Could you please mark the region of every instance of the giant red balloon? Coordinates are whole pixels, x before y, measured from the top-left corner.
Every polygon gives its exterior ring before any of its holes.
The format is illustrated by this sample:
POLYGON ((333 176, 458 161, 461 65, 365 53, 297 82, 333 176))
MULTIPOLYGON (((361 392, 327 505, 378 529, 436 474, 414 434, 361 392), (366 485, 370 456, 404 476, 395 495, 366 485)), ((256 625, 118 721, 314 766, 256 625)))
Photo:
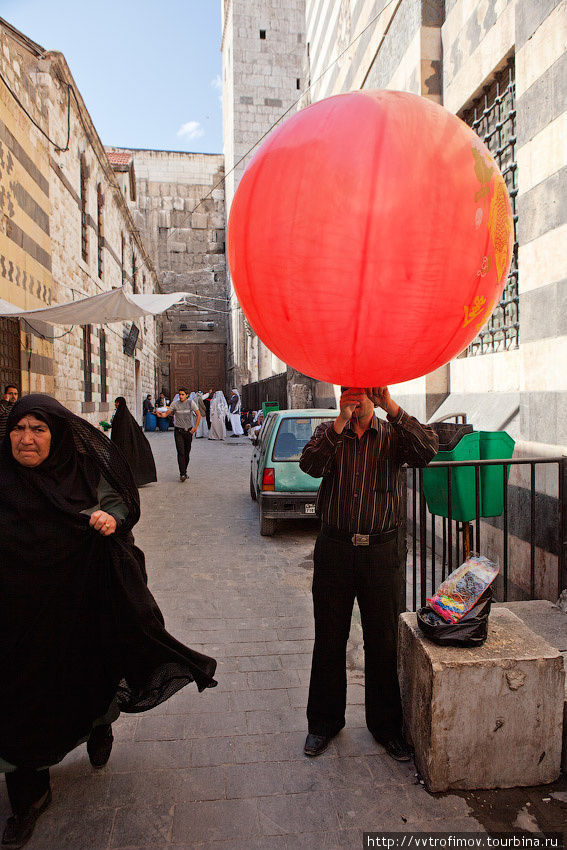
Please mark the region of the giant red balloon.
POLYGON ((288 364, 307 375, 336 384, 366 386, 398 383, 429 373, 461 352, 487 321, 503 290, 512 255, 513 231, 511 207, 504 181, 487 148, 466 124, 437 104, 406 92, 369 91, 339 95, 318 102, 295 114, 265 140, 245 170, 232 203, 228 231, 228 257, 236 295, 253 329, 270 350, 288 364))

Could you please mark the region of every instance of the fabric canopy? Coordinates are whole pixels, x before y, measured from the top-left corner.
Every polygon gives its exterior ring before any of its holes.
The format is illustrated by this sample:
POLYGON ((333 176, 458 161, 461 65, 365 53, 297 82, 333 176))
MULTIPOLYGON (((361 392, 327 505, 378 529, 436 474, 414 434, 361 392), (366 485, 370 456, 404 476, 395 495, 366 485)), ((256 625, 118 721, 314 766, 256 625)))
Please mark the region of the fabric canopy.
POLYGON ((161 294, 136 295, 125 292, 123 287, 68 303, 54 305, 50 307, 30 310, 23 310, 0 298, 0 317, 35 319, 46 323, 71 325, 102 324, 135 319, 143 316, 160 314, 185 298, 186 293, 180 292, 161 294))

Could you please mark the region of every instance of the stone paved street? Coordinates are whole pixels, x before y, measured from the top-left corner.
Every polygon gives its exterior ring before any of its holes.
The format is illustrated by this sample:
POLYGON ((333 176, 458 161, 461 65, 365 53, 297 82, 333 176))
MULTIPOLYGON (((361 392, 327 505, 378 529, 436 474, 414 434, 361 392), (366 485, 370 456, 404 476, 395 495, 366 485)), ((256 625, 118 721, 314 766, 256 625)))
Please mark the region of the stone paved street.
MULTIPOLYGON (((181 640, 218 658, 218 687, 199 694, 193 684, 156 709, 140 716, 123 715, 115 726, 115 744, 109 764, 97 773, 90 767, 84 744, 52 770, 53 804, 38 823, 29 850, 99 850, 103 848, 237 850, 282 850, 362 847, 362 831, 483 831, 487 822, 497 828, 537 825, 527 791, 457 795, 429 795, 416 779, 413 764, 400 765, 389 759, 365 729, 358 626, 352 626, 347 725, 323 756, 310 761, 301 754, 306 729, 305 710, 313 634, 310 589, 315 524, 288 523, 273 539, 259 537, 257 507, 250 499, 248 489, 250 443, 243 439, 229 439, 224 443, 194 440, 188 482, 179 484, 172 432, 148 434, 158 465, 159 483, 141 489, 142 515, 135 540, 145 550, 150 586, 163 610, 169 630, 181 640), (498 815, 497 799, 504 800, 502 817, 498 815)), ((548 803, 539 802, 539 808, 564 814, 565 784, 551 787, 548 803)), ((9 814, 6 796, 2 788, 0 814, 4 820, 9 814)), ((540 802, 549 789, 532 792, 540 802)))

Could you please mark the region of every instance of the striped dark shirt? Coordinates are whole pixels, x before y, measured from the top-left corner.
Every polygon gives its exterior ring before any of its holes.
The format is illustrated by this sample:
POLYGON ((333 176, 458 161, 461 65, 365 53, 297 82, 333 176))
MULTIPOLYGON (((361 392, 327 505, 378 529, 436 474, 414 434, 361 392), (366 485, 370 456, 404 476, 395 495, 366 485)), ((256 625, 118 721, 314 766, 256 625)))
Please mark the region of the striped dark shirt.
POLYGON ((301 469, 314 477, 323 477, 317 496, 316 512, 323 522, 344 532, 365 534, 387 531, 398 525, 401 489, 400 468, 403 464, 422 467, 429 463, 438 450, 438 438, 431 428, 423 425, 400 408, 396 418, 388 416, 387 421, 379 419, 374 415, 368 428, 360 439, 348 424, 340 435, 334 430, 332 422, 320 424, 304 448, 299 464, 301 469))

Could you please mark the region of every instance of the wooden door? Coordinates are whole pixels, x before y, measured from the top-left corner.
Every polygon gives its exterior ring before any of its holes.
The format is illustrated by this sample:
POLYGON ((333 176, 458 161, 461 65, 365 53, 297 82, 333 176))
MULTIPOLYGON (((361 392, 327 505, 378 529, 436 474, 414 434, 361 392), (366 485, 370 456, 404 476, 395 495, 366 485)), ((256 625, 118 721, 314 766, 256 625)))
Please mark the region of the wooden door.
POLYGON ((181 386, 185 386, 189 392, 200 390, 205 391, 211 388, 225 390, 225 346, 221 344, 171 344, 170 376, 170 393, 172 398, 181 386))
POLYGON ((219 390, 225 392, 225 384, 226 380, 225 371, 225 346, 221 344, 202 344, 196 346, 198 351, 199 374, 198 378, 199 390, 206 391, 211 388, 216 391, 219 390))

